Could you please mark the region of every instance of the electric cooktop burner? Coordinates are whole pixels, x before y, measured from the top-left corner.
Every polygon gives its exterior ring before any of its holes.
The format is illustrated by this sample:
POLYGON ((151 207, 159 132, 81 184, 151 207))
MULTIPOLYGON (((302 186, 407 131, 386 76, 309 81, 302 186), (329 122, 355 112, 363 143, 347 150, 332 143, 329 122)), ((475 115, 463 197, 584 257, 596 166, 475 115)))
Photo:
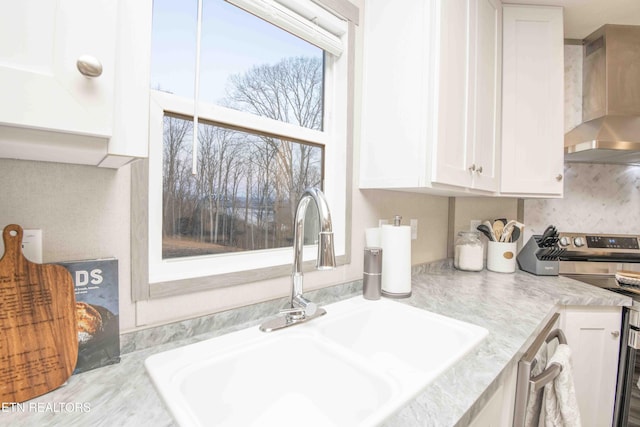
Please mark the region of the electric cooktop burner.
POLYGON ((635 300, 640 302, 640 287, 631 285, 622 285, 616 280, 615 276, 603 275, 595 275, 581 274, 577 275, 567 274, 562 274, 562 276, 567 277, 595 286, 630 297, 635 300))

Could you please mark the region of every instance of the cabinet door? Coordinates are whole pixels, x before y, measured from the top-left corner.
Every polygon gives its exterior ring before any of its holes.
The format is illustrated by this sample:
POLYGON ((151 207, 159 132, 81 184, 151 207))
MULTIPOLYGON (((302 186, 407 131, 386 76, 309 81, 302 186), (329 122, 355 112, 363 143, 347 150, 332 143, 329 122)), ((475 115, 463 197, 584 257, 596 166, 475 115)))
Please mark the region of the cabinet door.
POLYGON ((55 1, 23 0, 17 1, 1 0, 0 28, 4 31, 0 41, 0 91, 4 100, 0 105, 0 124, 103 137, 111 136, 114 79, 113 70, 116 38, 115 33, 117 2, 112 0, 65 0, 55 1), (103 72, 99 77, 89 78, 82 75, 76 67, 76 60, 83 55, 90 55, 102 62, 103 72))
POLYGON ((360 188, 415 188, 428 185, 431 172, 428 168, 431 152, 429 132, 432 125, 432 97, 429 82, 432 71, 431 66, 434 54, 430 50, 432 42, 431 31, 435 20, 433 16, 434 3, 414 0, 387 2, 369 0, 365 3, 364 14, 365 21, 363 43, 362 133, 360 155, 360 188))
POLYGON ((438 139, 434 157, 434 182, 489 191, 499 191, 499 166, 500 142, 498 128, 500 98, 499 93, 501 69, 500 54, 501 4, 499 0, 448 0, 441 3, 440 47, 438 113, 438 139))
POLYGON ((500 0, 456 0, 384 2, 371 0, 366 2, 363 65, 362 141, 360 153, 360 188, 394 188, 469 193, 469 188, 495 192, 499 190, 500 156, 499 120, 500 90, 501 13, 500 0))
POLYGON ((500 93, 501 81, 501 4, 499 0, 476 0, 473 5, 472 11, 475 16, 475 23, 471 61, 472 67, 471 75, 473 91, 472 102, 473 110, 469 111, 470 120, 472 120, 473 162, 475 171, 473 175, 473 188, 496 192, 500 190, 500 134, 499 130, 501 97, 500 93))
POLYGON ((503 41, 502 170, 501 189, 502 193, 542 195, 562 195, 563 185, 563 148, 564 144, 563 123, 563 25, 562 8, 556 7, 520 6, 505 5, 503 9, 503 41))
POLYGON ((502 412, 504 396, 504 387, 500 386, 486 404, 469 425, 469 427, 500 427, 504 425, 502 421, 502 412))
POLYGON ((577 400, 580 409, 582 425, 588 427, 608 426, 612 424, 615 398, 620 338, 621 318, 621 307, 566 307, 563 314, 563 329, 572 352, 573 372, 577 400))
POLYGON ((473 140, 470 136, 473 124, 468 121, 469 106, 473 104, 469 98, 470 93, 470 18, 471 0, 441 0, 439 61, 438 70, 437 142, 433 158, 433 182, 470 188, 472 179, 470 168, 473 162, 473 140))
POLYGON ((500 385, 494 394, 470 423, 468 427, 504 427, 513 425, 515 392, 517 376, 517 366, 508 371, 502 380, 500 385))

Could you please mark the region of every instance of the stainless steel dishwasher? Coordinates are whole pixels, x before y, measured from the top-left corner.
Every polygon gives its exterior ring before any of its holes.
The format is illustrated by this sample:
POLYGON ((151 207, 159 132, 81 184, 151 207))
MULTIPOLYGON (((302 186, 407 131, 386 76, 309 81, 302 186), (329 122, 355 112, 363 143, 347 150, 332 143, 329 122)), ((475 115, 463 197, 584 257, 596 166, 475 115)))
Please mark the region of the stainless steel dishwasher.
POLYGON ((537 356, 544 344, 556 339, 562 344, 566 344, 567 340, 561 329, 556 328, 556 324, 560 316, 560 313, 555 313, 525 353, 518 363, 515 404, 514 407, 514 416, 513 427, 523 427, 526 425, 537 425, 538 420, 531 420, 527 418, 537 414, 539 418, 540 410, 528 412, 527 409, 529 402, 534 395, 539 397, 538 402, 542 402, 541 394, 545 385, 554 380, 560 373, 562 369, 561 365, 556 363, 552 363, 545 368, 539 375, 532 376, 532 371, 538 359, 537 356))

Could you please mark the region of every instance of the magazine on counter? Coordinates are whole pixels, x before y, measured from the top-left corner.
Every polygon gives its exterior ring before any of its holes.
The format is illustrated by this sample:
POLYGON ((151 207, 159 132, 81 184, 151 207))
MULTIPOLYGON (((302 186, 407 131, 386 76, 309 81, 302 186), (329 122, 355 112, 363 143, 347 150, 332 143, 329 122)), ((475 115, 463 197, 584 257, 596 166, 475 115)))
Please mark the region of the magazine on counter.
POLYGON ((73 374, 120 362, 119 321, 118 266, 118 260, 114 258, 97 259, 62 262, 55 263, 65 267, 71 274, 74 283, 76 303, 76 316, 78 327, 78 338, 79 346, 77 363, 73 374))

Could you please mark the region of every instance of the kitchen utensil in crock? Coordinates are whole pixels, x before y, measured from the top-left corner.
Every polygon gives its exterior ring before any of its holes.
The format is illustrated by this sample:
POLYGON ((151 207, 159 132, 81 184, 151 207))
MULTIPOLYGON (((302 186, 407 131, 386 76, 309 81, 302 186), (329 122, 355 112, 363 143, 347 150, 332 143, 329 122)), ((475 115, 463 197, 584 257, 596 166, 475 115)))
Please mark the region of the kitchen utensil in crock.
POLYGON ((71 375, 76 363, 78 348, 74 287, 70 273, 63 266, 32 263, 23 256, 21 248, 23 231, 19 225, 12 224, 5 227, 3 234, 5 252, 0 261, 0 329, 2 333, 0 340, 0 402, 22 402, 46 393, 62 385, 71 375))
POLYGON ((502 233, 504 229, 504 225, 506 225, 500 220, 496 220, 493 224, 492 228, 495 237, 495 241, 499 242, 501 241, 502 233))
POLYGON ((517 241, 520 235, 520 231, 519 229, 516 237, 512 236, 515 229, 525 225, 515 220, 509 220, 504 227, 501 238, 501 242, 512 242, 517 241))
POLYGON ((521 234, 521 231, 519 227, 518 226, 514 226, 511 232, 510 241, 512 242, 516 242, 519 238, 521 234))
POLYGON ((490 241, 495 241, 494 235, 492 230, 485 224, 484 223, 477 226, 477 230, 484 234, 490 241))

